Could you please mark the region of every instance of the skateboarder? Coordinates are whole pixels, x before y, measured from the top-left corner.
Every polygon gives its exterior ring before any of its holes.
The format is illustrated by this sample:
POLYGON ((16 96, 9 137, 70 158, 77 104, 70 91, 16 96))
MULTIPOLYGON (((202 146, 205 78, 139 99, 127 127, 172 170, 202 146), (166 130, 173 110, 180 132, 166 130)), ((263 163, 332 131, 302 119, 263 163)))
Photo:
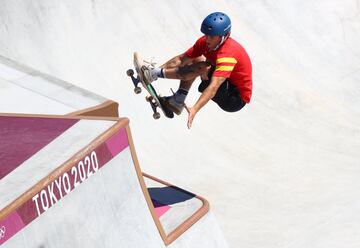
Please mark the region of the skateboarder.
POLYGON ((204 35, 197 40, 195 44, 184 53, 174 57, 163 65, 159 67, 149 64, 142 68, 145 80, 150 83, 160 78, 181 79, 179 89, 173 95, 164 98, 164 104, 174 112, 179 115, 185 106, 188 112, 188 128, 190 128, 196 114, 209 100, 213 100, 223 110, 229 112, 236 112, 243 108, 246 104, 250 102, 252 91, 252 67, 250 59, 243 47, 236 41, 230 37, 231 27, 231 19, 225 14, 220 12, 216 12, 208 15, 203 21, 201 25, 201 31, 204 35), (196 103, 193 107, 186 107, 185 100, 191 85, 199 75, 202 81, 198 88, 201 95, 196 103))

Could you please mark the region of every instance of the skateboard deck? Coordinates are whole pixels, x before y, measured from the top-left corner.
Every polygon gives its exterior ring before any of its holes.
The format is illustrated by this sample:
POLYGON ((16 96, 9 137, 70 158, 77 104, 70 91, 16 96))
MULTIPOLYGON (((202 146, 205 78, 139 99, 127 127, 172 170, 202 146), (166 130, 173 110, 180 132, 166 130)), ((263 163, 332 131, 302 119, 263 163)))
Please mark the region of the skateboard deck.
POLYGON ((154 119, 158 119, 160 118, 160 114, 157 110, 157 108, 160 108, 166 117, 170 118, 174 118, 174 113, 169 109, 164 106, 162 98, 158 95, 155 89, 152 85, 151 83, 146 83, 144 79, 144 75, 142 71, 143 62, 137 52, 134 52, 134 56, 133 61, 134 67, 137 74, 135 78, 134 74, 134 70, 132 69, 127 70, 127 75, 131 78, 134 85, 135 86, 134 91, 137 94, 141 93, 141 89, 138 85, 140 82, 142 86, 148 93, 150 95, 146 97, 146 101, 148 101, 149 102, 154 113, 153 116, 154 119))

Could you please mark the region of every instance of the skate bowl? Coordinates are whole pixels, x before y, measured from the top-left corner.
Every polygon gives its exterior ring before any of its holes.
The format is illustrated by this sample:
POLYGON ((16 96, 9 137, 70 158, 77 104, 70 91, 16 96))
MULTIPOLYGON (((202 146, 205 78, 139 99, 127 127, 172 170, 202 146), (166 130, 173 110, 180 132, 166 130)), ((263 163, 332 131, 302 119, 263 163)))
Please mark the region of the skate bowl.
MULTIPOLYGON (((291 1, 286 0, 270 1, 197 0, 147 1, 140 0, 122 1, 54 1, 2 0, 0 7, 0 54, 118 102, 121 116, 129 117, 138 156, 144 171, 206 196, 230 247, 267 248, 289 247, 300 248, 346 247, 357 248, 360 242, 359 182, 360 118, 360 69, 360 29, 359 0, 345 0, 291 1), (232 37, 239 41, 248 52, 253 64, 254 89, 251 103, 236 114, 224 113, 211 101, 198 113, 190 131, 186 129, 187 114, 183 114, 171 120, 153 121, 150 108, 144 105, 143 96, 135 96, 125 71, 132 66, 132 52, 137 51, 145 58, 162 64, 172 57, 185 51, 201 36, 200 25, 204 17, 214 11, 225 11, 232 19, 232 37)), ((158 92, 164 95, 171 94, 170 88, 177 89, 178 81, 160 80, 154 84, 158 92)), ((191 106, 200 97, 196 89, 200 81, 195 81, 186 102, 191 106)), ((69 113, 80 109, 73 108, 69 113)))

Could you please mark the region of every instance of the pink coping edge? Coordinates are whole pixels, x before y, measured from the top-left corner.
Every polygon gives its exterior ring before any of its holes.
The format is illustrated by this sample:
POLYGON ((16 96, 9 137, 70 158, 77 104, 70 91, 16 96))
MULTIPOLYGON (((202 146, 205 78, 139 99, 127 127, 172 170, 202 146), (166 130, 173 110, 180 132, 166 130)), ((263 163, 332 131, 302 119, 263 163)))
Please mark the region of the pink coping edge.
POLYGON ((156 215, 159 217, 157 218, 159 218, 167 212, 171 207, 169 206, 163 206, 155 208, 156 215))
POLYGON ((109 139, 106 142, 106 144, 109 150, 113 156, 117 155, 119 153, 125 148, 129 145, 128 142, 128 140, 125 127, 124 129, 119 130, 119 132, 114 135, 109 139))
POLYGON ((2 230, 2 235, 4 236, 0 236, 0 245, 2 245, 4 243, 14 235, 25 226, 21 218, 16 211, 15 211, 6 218, 5 220, 1 221, 0 222, 0 227, 2 230))

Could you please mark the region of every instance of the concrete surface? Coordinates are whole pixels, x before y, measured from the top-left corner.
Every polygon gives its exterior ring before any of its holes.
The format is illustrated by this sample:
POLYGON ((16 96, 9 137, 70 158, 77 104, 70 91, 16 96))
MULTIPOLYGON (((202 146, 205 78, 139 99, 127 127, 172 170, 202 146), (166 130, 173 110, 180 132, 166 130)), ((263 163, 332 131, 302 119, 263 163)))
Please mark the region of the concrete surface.
MULTIPOLYGON (((23 0, 4 0, 0 7, 0 54, 13 59, 117 101, 121 107, 120 115, 129 117, 140 162, 145 171, 207 197, 231 247, 315 247, 358 247, 360 243, 360 198, 359 165, 360 135, 360 91, 358 85, 360 78, 360 4, 357 0, 280 1, 232 1, 228 0, 162 1, 73 1, 67 0, 59 2, 54 0, 31 2, 23 0), (186 113, 173 120, 152 121, 151 112, 141 96, 135 96, 125 72, 131 65, 132 51, 138 51, 145 57, 153 57, 161 63, 190 47, 200 35, 199 26, 205 15, 216 10, 228 12, 233 21, 233 37, 240 41, 248 51, 254 65, 254 90, 251 104, 237 114, 223 113, 211 102, 196 117, 192 131, 186 129, 186 113)), ((170 87, 176 89, 178 83, 168 80, 156 84, 162 94, 168 94, 170 87)), ((198 98, 195 88, 187 98, 190 105, 198 98)))
POLYGON ((8 59, 0 55, 0 113, 15 113, 38 114, 66 114, 88 108, 95 107, 108 101, 105 97, 100 96, 80 88, 48 75, 42 73, 36 70, 8 59))

